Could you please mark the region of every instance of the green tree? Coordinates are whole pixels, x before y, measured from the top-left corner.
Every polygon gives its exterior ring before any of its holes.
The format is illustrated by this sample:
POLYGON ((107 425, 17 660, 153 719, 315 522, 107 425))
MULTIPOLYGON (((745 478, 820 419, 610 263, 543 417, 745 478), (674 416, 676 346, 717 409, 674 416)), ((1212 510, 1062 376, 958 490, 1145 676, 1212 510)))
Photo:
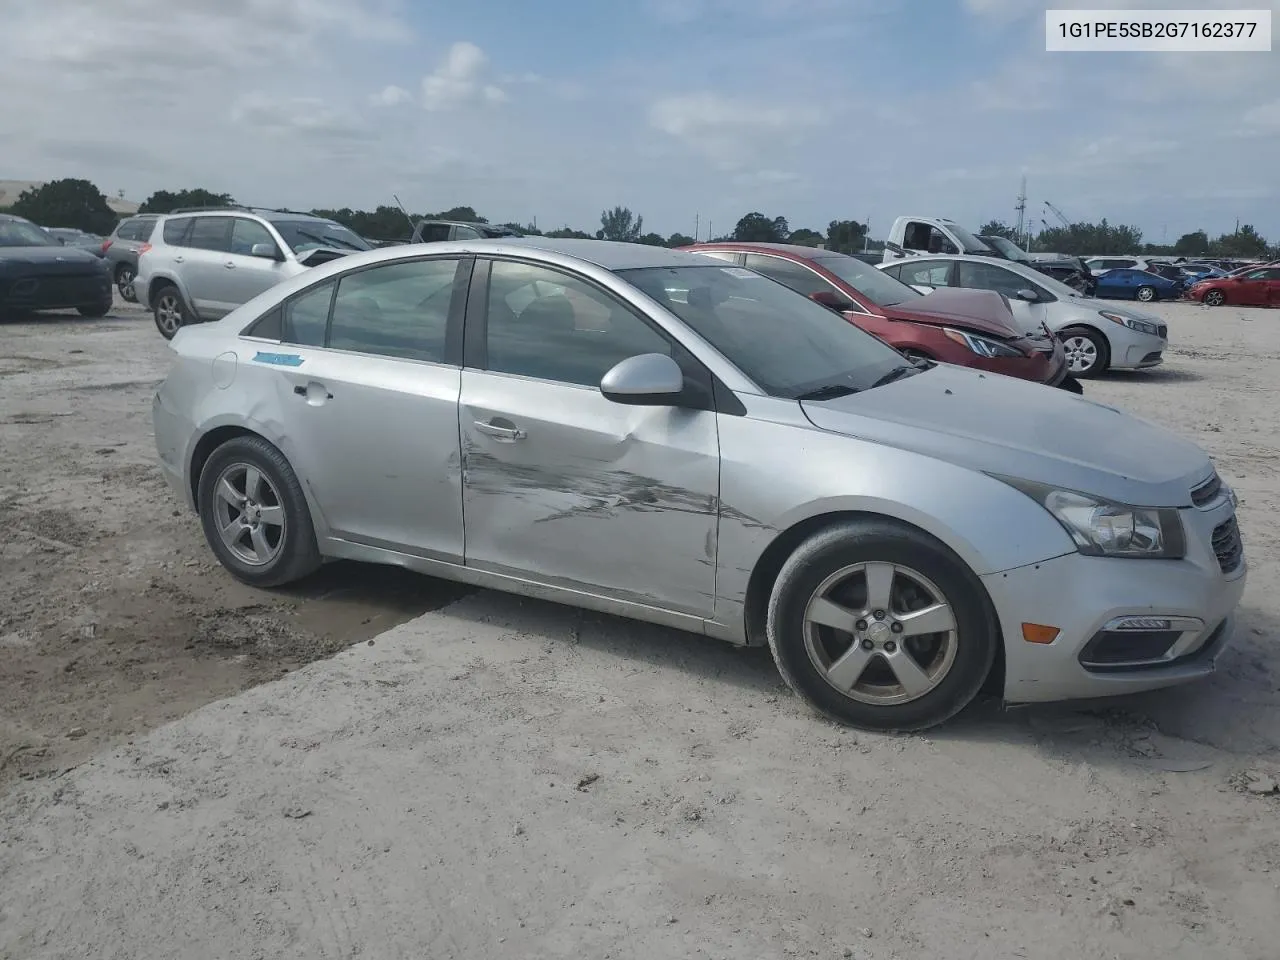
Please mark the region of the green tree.
POLYGON ((502 226, 528 236, 541 236, 542 232, 535 226, 531 224, 522 225, 514 222, 508 222, 500 225, 502 226))
POLYGON ((1214 256, 1248 258, 1265 256, 1268 249, 1266 241, 1251 224, 1243 224, 1235 233, 1222 235, 1211 244, 1210 251, 1214 256))
POLYGON ((577 239, 598 239, 594 236, 585 232, 572 229, 565 225, 558 229, 546 232, 545 236, 552 238, 577 239))
POLYGON ((758 212, 751 212, 742 217, 738 222, 733 232, 732 239, 741 242, 784 242, 790 237, 790 230, 786 218, 780 216, 771 219, 758 212))
POLYGON ((834 251, 845 253, 860 252, 864 248, 867 229, 866 225, 853 220, 832 220, 828 226, 826 241, 827 248, 834 251))
POLYGON ((1002 221, 993 219, 987 222, 980 227, 978 234, 984 236, 999 236, 1015 242, 1019 239, 1014 228, 1002 221))
POLYGON ((1044 230, 1036 240, 1036 249, 1075 255, 1119 255, 1137 252, 1142 249, 1142 232, 1137 227, 1126 225, 1113 226, 1104 218, 1098 223, 1075 223, 1065 227, 1057 227, 1044 230))
POLYGON ((643 218, 635 215, 629 208, 617 206, 611 210, 606 210, 601 213, 601 228, 596 235, 597 239, 627 242, 638 242, 643 234, 643 218))
POLYGON ((73 228, 104 236, 113 230, 118 218, 108 206, 105 197, 95 185, 84 179, 61 179, 24 191, 11 207, 12 213, 47 227, 73 228))
POLYGON ((217 207, 234 206, 235 202, 231 195, 226 193, 215 193, 203 188, 194 188, 175 191, 160 190, 155 192, 140 205, 139 212, 161 214, 170 212, 175 209, 187 207, 217 207))
POLYGON ((645 245, 656 246, 665 246, 666 242, 660 234, 650 232, 638 238, 635 242, 645 245))
POLYGON ((477 214, 475 210, 469 206, 459 206, 439 213, 426 215, 425 219, 441 220, 474 223, 489 223, 487 219, 477 214))
POLYGON ((1174 245, 1173 253, 1180 256, 1205 256, 1209 250, 1209 239, 1204 229, 1181 235, 1174 245))
POLYGON ((408 218, 398 206, 380 205, 372 211, 353 210, 349 208, 333 209, 316 209, 311 211, 314 215, 324 217, 342 224, 363 237, 375 240, 406 240, 412 235, 413 225, 422 216, 412 216, 408 218))
POLYGON ((813 230, 805 228, 801 228, 792 232, 788 238, 788 242, 794 244, 812 247, 817 247, 823 245, 826 239, 824 235, 813 230))
POLYGON ((670 235, 666 240, 665 245, 671 248, 681 247, 690 245, 696 242, 693 237, 677 232, 670 235))

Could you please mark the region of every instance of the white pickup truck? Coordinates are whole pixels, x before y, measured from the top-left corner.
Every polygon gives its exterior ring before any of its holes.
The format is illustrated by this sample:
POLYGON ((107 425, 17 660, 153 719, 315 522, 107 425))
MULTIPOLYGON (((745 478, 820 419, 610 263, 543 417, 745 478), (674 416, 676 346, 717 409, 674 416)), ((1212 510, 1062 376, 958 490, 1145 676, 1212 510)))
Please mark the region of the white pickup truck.
POLYGON ((1075 258, 1044 260, 1035 258, 1006 238, 998 236, 976 236, 952 220, 935 217, 907 216, 895 219, 886 241, 880 263, 892 263, 907 257, 924 255, 955 254, 985 256, 1017 262, 1053 277, 1086 294, 1091 294, 1096 282, 1083 264, 1075 258))

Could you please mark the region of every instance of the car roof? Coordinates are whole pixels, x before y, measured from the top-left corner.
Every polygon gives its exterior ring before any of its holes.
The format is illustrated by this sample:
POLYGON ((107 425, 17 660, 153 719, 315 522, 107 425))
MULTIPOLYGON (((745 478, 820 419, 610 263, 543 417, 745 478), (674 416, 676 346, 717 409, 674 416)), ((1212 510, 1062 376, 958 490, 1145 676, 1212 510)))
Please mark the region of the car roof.
POLYGON ((534 248, 575 258, 595 264, 609 271, 648 267, 709 266, 708 259, 695 253, 642 244, 578 238, 553 238, 541 236, 502 237, 484 241, 461 242, 476 252, 503 253, 517 253, 523 248, 534 248))
POLYGON ((719 249, 746 252, 758 251, 778 253, 804 259, 817 259, 848 256, 840 252, 806 245, 769 242, 735 241, 723 241, 697 244, 694 250, 712 250, 719 249))
POLYGON ((15 222, 33 223, 32 222, 20 216, 6 213, 0 213, 0 220, 15 222))

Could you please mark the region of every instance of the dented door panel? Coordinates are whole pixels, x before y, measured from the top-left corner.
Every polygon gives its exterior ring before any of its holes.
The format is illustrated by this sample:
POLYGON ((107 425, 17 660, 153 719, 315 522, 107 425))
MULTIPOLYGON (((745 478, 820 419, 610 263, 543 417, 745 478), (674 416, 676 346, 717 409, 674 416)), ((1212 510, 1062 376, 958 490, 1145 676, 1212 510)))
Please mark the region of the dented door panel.
POLYGON ((464 369, 459 412, 464 470, 463 483, 466 565, 701 617, 711 617, 714 607, 719 456, 715 413, 664 407, 623 406, 606 400, 597 389, 464 369))

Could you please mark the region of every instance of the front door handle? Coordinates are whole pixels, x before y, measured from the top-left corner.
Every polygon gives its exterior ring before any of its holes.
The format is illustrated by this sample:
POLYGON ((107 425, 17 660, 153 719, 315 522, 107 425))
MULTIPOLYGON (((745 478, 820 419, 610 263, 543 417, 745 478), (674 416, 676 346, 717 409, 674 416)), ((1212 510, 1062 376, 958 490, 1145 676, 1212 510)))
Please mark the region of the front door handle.
POLYGON ((527 438, 527 433, 507 421, 499 422, 495 420, 489 421, 475 421, 474 426, 479 432, 496 439, 510 442, 527 438))
POLYGON ((228 261, 224 263, 224 267, 228 269, 236 269, 236 265, 233 261, 228 261))
POLYGON ((173 258, 173 263, 181 263, 185 262, 185 258, 181 256, 177 256, 173 258))

